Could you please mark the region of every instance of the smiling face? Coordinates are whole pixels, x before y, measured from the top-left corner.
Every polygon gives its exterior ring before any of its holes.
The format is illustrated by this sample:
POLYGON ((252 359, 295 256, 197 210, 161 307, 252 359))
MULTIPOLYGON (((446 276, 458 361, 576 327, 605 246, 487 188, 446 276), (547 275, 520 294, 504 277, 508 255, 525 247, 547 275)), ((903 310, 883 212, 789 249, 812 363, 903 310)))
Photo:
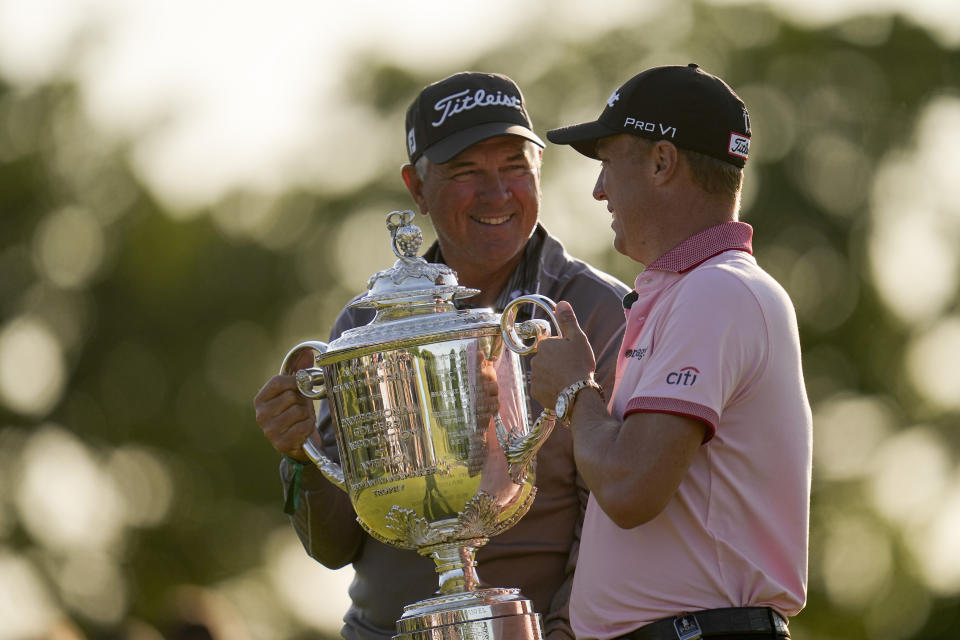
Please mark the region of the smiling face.
POLYGON ((469 280, 471 274, 506 271, 510 273, 522 257, 522 252, 538 220, 540 200, 540 151, 535 145, 515 136, 500 136, 472 145, 445 164, 428 164, 426 174, 421 178, 411 165, 404 168, 403 175, 411 194, 423 213, 429 215, 435 228, 445 261, 469 280))

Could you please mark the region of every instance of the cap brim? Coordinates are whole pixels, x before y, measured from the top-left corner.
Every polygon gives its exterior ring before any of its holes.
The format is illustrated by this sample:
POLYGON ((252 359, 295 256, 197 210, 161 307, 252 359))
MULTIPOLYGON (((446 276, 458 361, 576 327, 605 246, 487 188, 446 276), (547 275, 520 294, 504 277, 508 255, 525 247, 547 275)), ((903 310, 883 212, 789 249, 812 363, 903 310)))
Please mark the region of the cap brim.
POLYGON ((447 137, 424 150, 423 155, 436 164, 442 164, 447 162, 470 146, 484 140, 503 135, 519 136, 532 142, 542 148, 545 147, 545 143, 532 131, 525 126, 513 123, 494 122, 481 124, 458 132, 447 137))
POLYGON ((622 132, 613 129, 598 121, 594 121, 551 130, 546 133, 549 141, 555 144, 569 145, 582 154, 593 159, 598 159, 596 153, 596 144, 599 139, 615 135, 622 132))

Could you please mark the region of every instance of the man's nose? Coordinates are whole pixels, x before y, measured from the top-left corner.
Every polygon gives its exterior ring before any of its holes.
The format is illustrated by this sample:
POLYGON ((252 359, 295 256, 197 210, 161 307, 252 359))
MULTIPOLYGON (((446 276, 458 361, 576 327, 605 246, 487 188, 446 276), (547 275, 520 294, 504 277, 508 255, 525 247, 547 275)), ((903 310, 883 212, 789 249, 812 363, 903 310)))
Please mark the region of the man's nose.
POLYGON ((593 197, 598 200, 606 200, 607 198, 603 188, 603 173, 602 170, 597 179, 593 192, 593 197))
POLYGON ((499 172, 486 172, 481 187, 481 194, 484 200, 492 202, 502 202, 510 198, 511 194, 508 183, 499 172))

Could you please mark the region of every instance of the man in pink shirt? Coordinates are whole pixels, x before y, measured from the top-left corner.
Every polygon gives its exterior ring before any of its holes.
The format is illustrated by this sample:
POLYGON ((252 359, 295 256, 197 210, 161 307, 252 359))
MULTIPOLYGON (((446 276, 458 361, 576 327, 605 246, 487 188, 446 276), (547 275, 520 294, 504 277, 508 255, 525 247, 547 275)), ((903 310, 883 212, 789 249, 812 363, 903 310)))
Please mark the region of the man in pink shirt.
POLYGON ((752 227, 738 220, 742 170, 748 155, 751 131, 746 106, 725 82, 693 65, 651 68, 618 87, 596 121, 550 131, 547 138, 603 162, 593 195, 612 212, 615 248, 642 265, 633 290, 624 300, 627 324, 612 391, 603 392, 593 381, 594 355, 570 307, 561 301, 556 309, 565 336, 544 341, 532 363, 532 394, 544 406, 551 406, 572 429, 576 464, 591 491, 571 600, 571 622, 578 639, 789 638, 787 619, 803 608, 806 596, 812 423, 803 380, 795 311, 784 289, 759 267, 752 255, 752 227))

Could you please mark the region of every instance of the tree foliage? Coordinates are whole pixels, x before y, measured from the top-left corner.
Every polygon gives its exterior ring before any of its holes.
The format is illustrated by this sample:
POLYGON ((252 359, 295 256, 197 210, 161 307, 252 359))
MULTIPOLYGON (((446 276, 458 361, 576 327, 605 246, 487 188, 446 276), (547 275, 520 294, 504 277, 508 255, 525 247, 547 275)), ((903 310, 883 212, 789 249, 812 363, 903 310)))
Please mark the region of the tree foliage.
MULTIPOLYGON (((231 194, 210 210, 175 216, 138 181, 124 144, 104 138, 85 120, 74 87, 64 82, 30 89, 0 83, 0 357, 7 393, 0 396, 0 567, 16 559, 28 565, 55 608, 89 638, 136 637, 134 620, 172 634, 171 596, 180 585, 198 585, 227 597, 253 637, 308 637, 306 625, 294 616, 267 575, 270 540, 288 526, 281 510, 276 457, 254 422, 251 398, 295 340, 325 337, 339 306, 361 287, 369 271, 341 278, 333 245, 354 211, 388 202, 405 209, 409 200, 395 172, 343 194, 299 188, 272 200, 250 191, 231 194), (72 452, 108 474, 113 490, 98 495, 89 521, 43 502, 75 481, 72 452), (65 542, 61 530, 78 522, 88 531, 65 542)), ((912 340, 931 324, 958 311, 952 302, 922 323, 892 312, 872 266, 878 182, 884 161, 912 145, 920 118, 933 99, 960 99, 960 55, 896 16, 870 16, 825 28, 800 27, 758 7, 693 6, 685 29, 659 29, 655 23, 625 24, 588 41, 530 36, 475 59, 471 68, 505 72, 521 84, 540 131, 593 117, 616 85, 648 65, 696 61, 737 88, 753 112, 756 153, 748 168, 743 217, 754 226, 758 260, 787 287, 797 305, 817 439, 850 445, 849 452, 826 451, 831 463, 814 469, 808 607, 793 623, 794 638, 952 638, 957 624, 960 577, 931 578, 912 524, 935 519, 925 512, 905 520, 890 516, 875 496, 886 471, 872 467, 884 442, 934 442, 934 458, 955 471, 960 447, 956 407, 935 403, 906 371, 912 340), (853 471, 836 462, 838 455, 863 464, 853 471), (872 444, 854 436, 880 433, 872 444)), ((357 59, 353 97, 396 126, 399 149, 404 109, 419 88, 446 73, 404 68, 372 54, 357 59)), ((634 266, 605 246, 589 255, 591 261, 631 283, 634 266)), ((552 161, 562 150, 550 149, 544 167, 545 200, 550 203, 552 161)), ((919 483, 917 505, 930 485, 919 483)))

